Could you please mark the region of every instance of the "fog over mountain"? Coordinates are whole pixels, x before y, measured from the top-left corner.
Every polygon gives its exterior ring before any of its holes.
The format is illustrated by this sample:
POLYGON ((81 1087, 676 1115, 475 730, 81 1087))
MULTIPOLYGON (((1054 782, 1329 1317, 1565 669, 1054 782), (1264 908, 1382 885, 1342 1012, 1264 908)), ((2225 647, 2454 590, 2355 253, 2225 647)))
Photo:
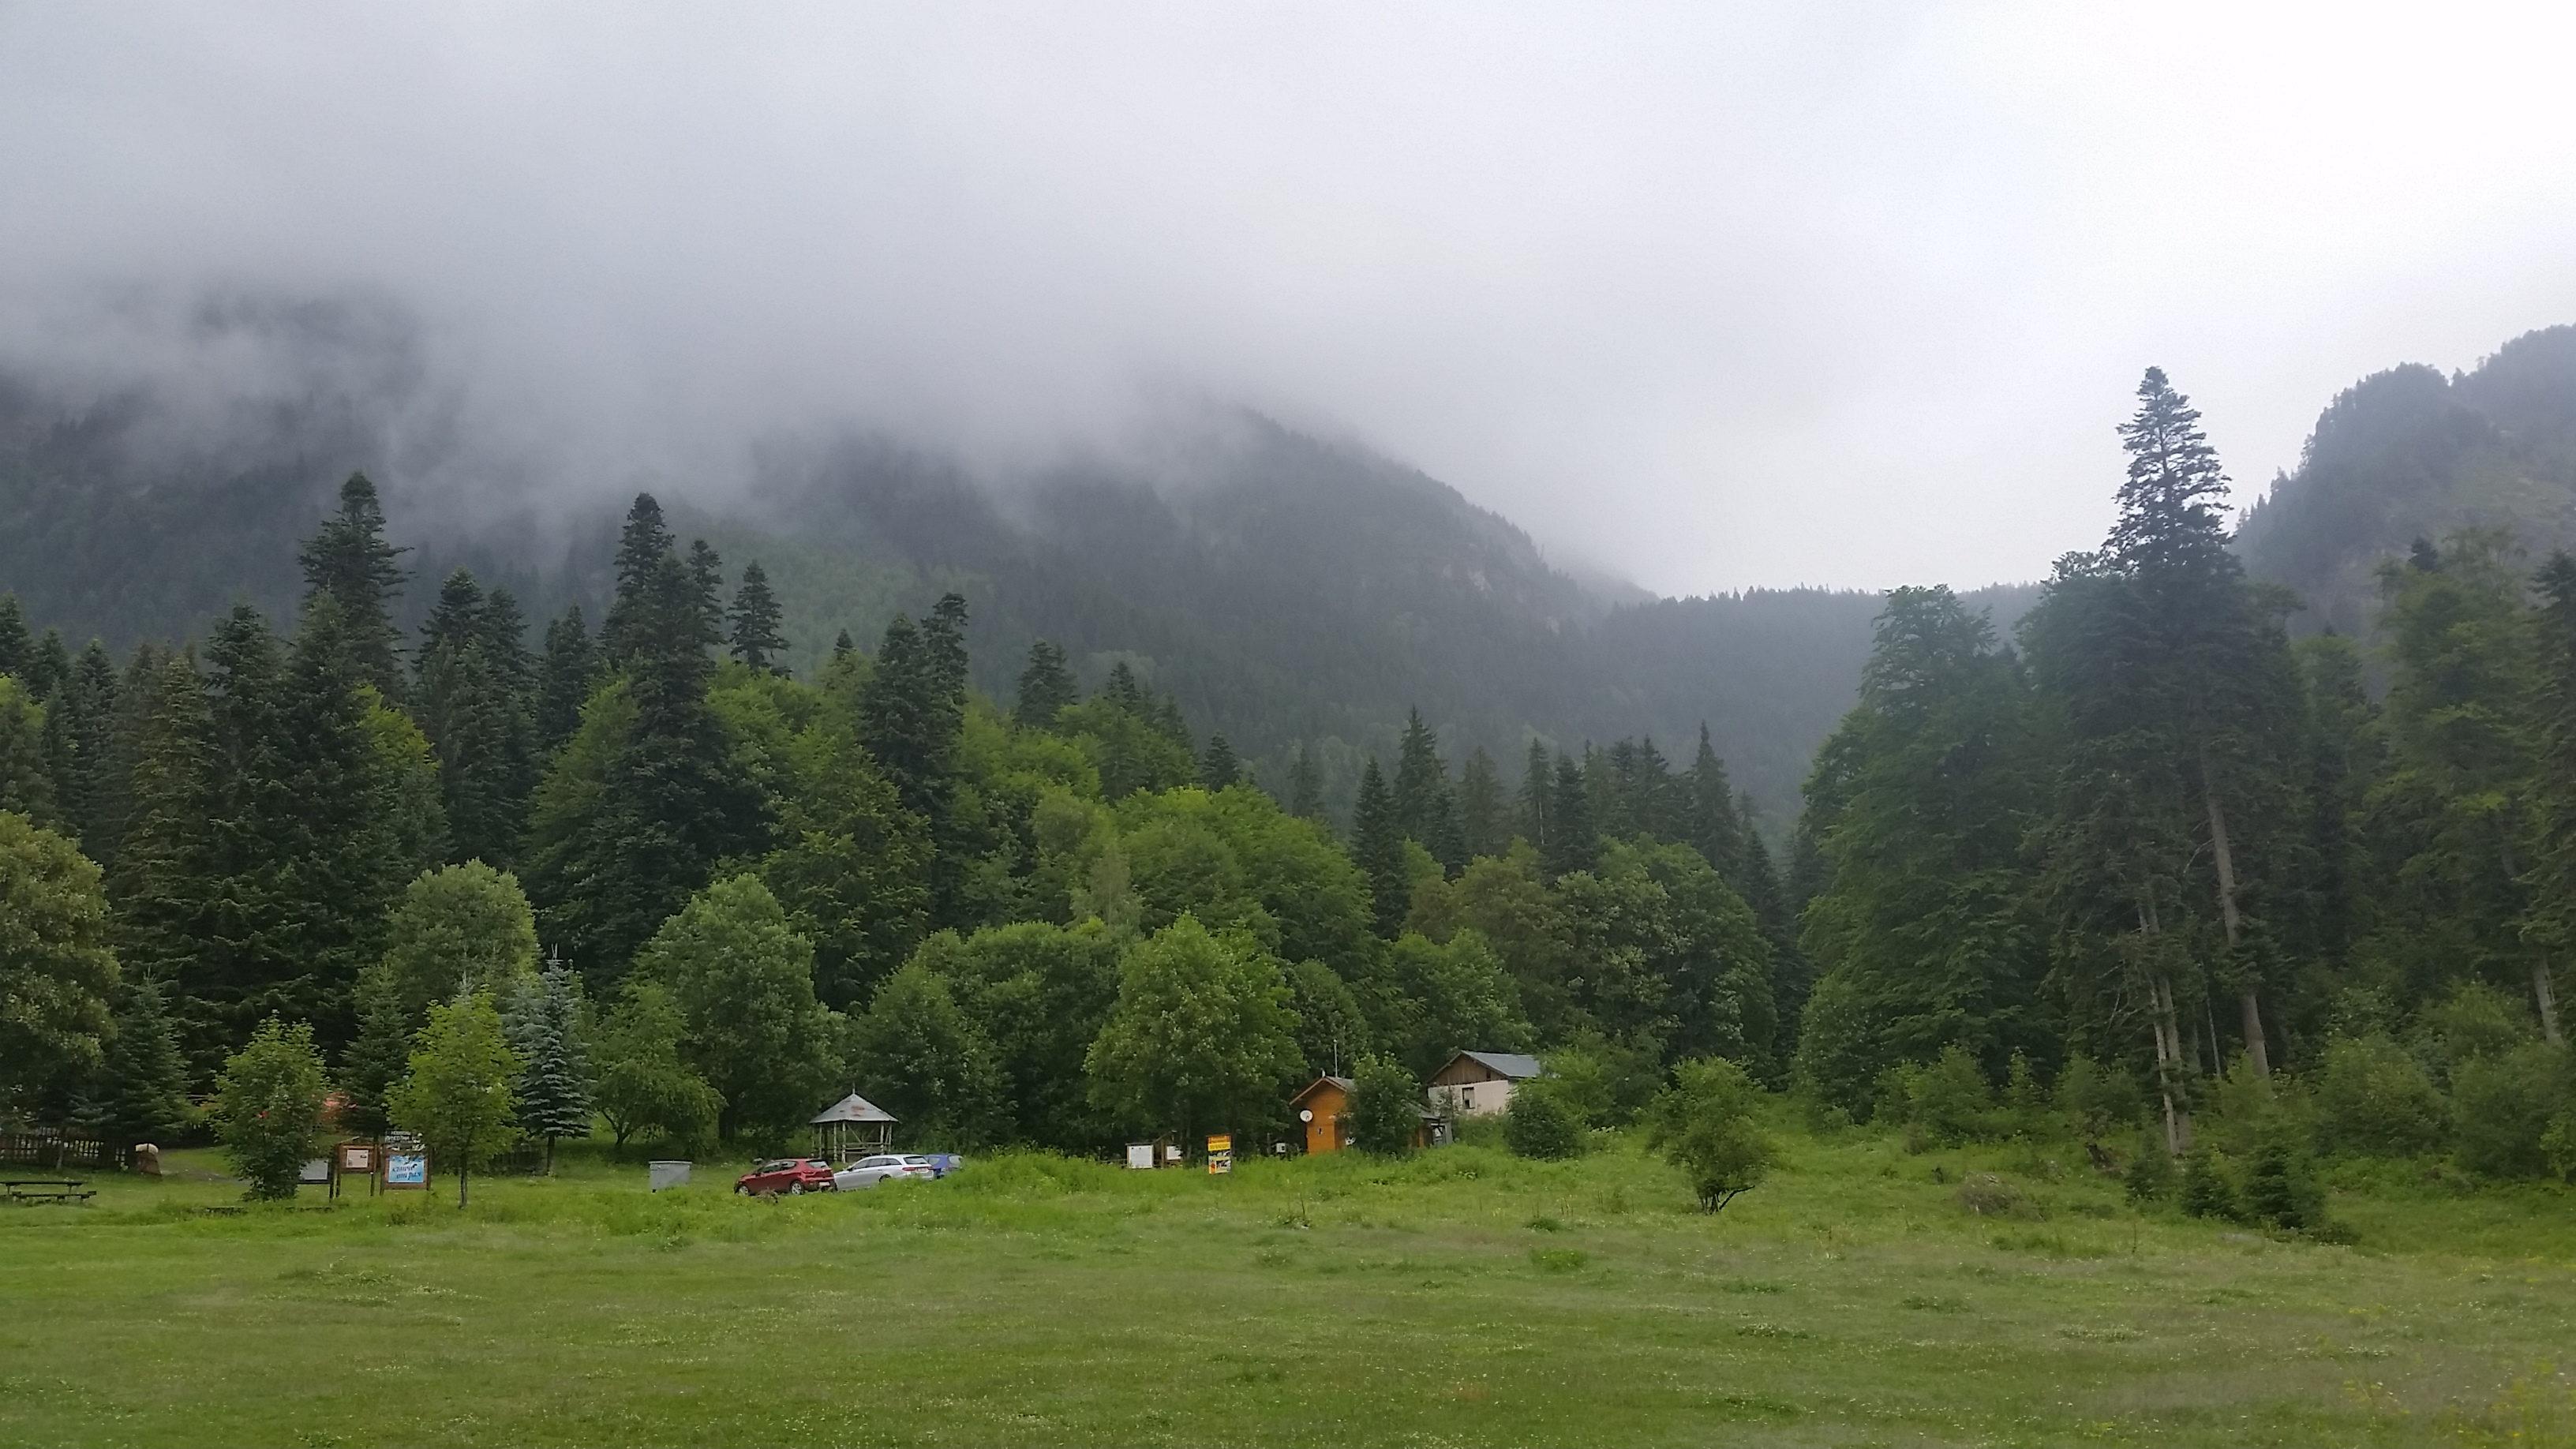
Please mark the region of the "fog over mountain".
POLYGON ((406 322, 404 454, 377 467, 516 508, 682 481, 711 492, 748 483, 754 446, 787 435, 889 432, 1004 476, 1119 442, 1178 398, 1247 407, 1310 435, 1360 440, 1517 521, 1550 552, 1666 592, 2037 578, 2056 554, 2099 538, 2119 460, 2108 426, 2147 361, 2192 391, 2241 480, 2293 465, 2315 399, 2400 356, 2465 368, 2495 339, 2576 310, 2573 141, 2548 102, 2566 18, 2511 5, 2252 12, 2213 3, 2134 18, 2042 6, 1600 7, 1477 13, 1318 5, 1241 10, 768 7, 755 11, 346 10, 315 6, 11 7, 0 22, 0 356, 106 388, 138 373, 228 398, 260 358, 198 332, 201 308, 332 306, 406 322))

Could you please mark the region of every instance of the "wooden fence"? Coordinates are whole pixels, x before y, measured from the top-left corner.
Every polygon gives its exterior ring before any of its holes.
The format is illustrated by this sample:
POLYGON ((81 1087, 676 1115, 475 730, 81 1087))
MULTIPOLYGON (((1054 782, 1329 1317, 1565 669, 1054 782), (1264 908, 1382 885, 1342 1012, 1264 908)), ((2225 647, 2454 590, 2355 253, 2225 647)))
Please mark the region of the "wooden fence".
POLYGON ((100 1169, 118 1166, 121 1154, 112 1152, 101 1141, 66 1137, 54 1133, 25 1132, 21 1133, 0 1133, 0 1163, 34 1166, 55 1169, 77 1167, 100 1169))

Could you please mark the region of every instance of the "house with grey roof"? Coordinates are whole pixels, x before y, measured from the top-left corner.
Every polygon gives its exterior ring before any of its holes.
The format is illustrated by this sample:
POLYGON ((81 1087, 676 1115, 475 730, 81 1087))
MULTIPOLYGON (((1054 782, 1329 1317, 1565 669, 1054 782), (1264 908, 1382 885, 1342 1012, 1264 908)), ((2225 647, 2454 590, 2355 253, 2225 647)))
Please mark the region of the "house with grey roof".
POLYGON ((1535 1056, 1517 1053, 1461 1051, 1430 1077, 1427 1086, 1431 1102, 1455 1117, 1495 1115, 1506 1111, 1517 1084, 1545 1075, 1545 1069, 1535 1056))

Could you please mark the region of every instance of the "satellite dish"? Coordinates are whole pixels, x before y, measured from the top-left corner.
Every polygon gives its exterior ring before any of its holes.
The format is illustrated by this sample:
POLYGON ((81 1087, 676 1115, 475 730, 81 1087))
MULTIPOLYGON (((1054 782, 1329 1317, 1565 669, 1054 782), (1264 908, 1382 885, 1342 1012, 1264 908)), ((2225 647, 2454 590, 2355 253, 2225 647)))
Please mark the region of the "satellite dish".
POLYGON ((1312 1109, 1301 1109, 1299 1116, 1301 1122, 1312 1123, 1314 1116, 1312 1109))

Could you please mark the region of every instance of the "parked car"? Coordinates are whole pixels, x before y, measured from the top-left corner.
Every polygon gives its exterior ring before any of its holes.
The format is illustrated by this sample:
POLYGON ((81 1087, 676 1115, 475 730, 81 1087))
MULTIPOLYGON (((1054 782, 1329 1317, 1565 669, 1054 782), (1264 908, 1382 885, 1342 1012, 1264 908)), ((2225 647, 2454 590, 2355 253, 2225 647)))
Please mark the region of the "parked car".
POLYGON ((927 1163, 933 1170, 934 1176, 944 1178, 963 1166, 965 1160, 961 1155, 950 1153, 931 1153, 914 1156, 911 1160, 927 1163))
POLYGON ((799 1195, 809 1192, 834 1190, 836 1182, 828 1163, 817 1159, 796 1158, 771 1160, 763 1163, 737 1180, 735 1191, 742 1194, 761 1195, 780 1193, 799 1195))
POLYGON ((939 1175, 924 1157, 883 1154, 863 1158, 832 1174, 833 1185, 841 1191, 871 1188, 885 1181, 929 1181, 939 1175))

